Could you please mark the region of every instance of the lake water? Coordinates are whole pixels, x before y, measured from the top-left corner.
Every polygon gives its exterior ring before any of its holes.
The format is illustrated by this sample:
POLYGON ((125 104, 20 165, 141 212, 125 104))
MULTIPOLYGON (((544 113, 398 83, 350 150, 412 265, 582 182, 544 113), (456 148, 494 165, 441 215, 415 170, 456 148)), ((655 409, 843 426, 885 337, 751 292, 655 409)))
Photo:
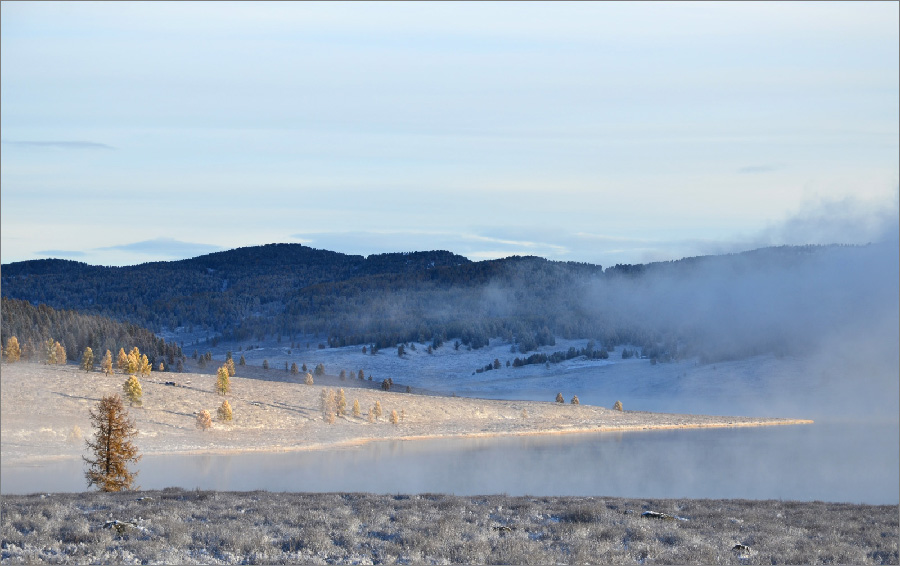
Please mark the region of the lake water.
MULTIPOLYGON (((501 493, 512 495, 567 495, 657 498, 726 498, 815 500, 895 505, 899 502, 900 436, 896 422, 865 424, 852 422, 735 429, 708 429, 497 438, 377 442, 349 449, 271 454, 147 456, 137 465, 139 485, 145 490, 174 486, 191 489, 333 492, 410 493, 438 492, 462 495, 501 493)), ((82 462, 68 459, 37 467, 2 467, 0 490, 3 494, 85 490, 82 462)))

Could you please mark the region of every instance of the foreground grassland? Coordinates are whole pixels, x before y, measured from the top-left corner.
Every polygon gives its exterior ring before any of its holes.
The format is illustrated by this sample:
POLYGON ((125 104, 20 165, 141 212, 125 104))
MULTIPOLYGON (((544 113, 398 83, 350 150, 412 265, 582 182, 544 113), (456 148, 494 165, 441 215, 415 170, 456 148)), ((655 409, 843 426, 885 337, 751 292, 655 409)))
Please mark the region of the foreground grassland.
MULTIPOLYGON (((140 435, 134 441, 142 454, 183 453, 215 453, 322 449, 380 440, 639 430, 663 428, 720 427, 798 424, 811 422, 791 419, 648 413, 566 403, 486 400, 416 394, 365 387, 357 380, 322 375, 312 386, 300 382, 302 377, 280 373, 286 381, 233 377, 229 394, 224 397, 215 393, 215 375, 192 373, 154 373, 140 380, 143 392, 142 406, 129 409, 140 435), (335 390, 345 390, 347 413, 329 422, 320 410, 323 389, 335 390), (206 410, 213 414, 225 398, 233 408, 232 422, 215 421, 210 430, 202 431, 195 427, 197 411, 206 410), (382 408, 382 416, 370 422, 366 413, 378 402, 382 408), (358 418, 350 412, 355 400, 362 408, 358 418), (388 421, 393 410, 399 415, 396 425, 388 421), (165 384, 177 379, 177 386, 165 384)), ((6 465, 52 458, 78 458, 84 454, 84 436, 92 434, 89 413, 103 395, 121 393, 126 376, 80 371, 75 365, 53 366, 22 362, 2 365, 2 403, 0 440, 6 465)))
POLYGON ((898 507, 811 502, 724 500, 653 500, 606 498, 415 495, 330 494, 203 492, 171 488, 160 491, 4 496, 2 502, 2 563, 189 563, 448 564, 453 563, 550 564, 898 564, 898 507), (647 510, 665 514, 666 519, 643 516, 647 510))

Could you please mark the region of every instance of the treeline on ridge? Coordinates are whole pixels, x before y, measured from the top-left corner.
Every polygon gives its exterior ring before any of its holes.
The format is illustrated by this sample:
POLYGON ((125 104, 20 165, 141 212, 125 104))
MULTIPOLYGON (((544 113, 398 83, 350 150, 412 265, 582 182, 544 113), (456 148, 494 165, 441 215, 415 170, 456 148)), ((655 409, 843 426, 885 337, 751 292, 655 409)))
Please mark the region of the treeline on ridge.
MULTIPOLYGON (((730 311, 711 307, 710 298, 734 296, 731 305, 767 301, 772 289, 781 289, 780 301, 801 287, 787 287, 781 283, 809 259, 832 246, 766 248, 738 254, 699 257, 640 265, 617 265, 606 269, 594 264, 552 261, 537 257, 518 257, 474 262, 446 251, 438 251, 354 256, 293 244, 273 244, 219 252, 186 260, 121 267, 104 267, 63 260, 36 260, 3 265, 2 295, 60 309, 75 309, 142 326, 157 332, 179 328, 241 342, 287 337, 290 341, 314 338, 333 347, 364 344, 387 349, 402 343, 431 343, 435 348, 452 339, 476 350, 495 337, 514 344, 522 354, 550 344, 553 336, 594 340, 600 348, 630 343, 660 359, 700 353, 711 359, 736 358, 790 347, 791 335, 781 320, 758 320, 742 311, 735 312, 753 324, 754 334, 745 332, 730 311), (757 280, 759 290, 746 283, 757 280)), ((78 350, 67 346, 67 351, 76 356, 78 350)))
POLYGON ((176 343, 168 343, 149 330, 130 323, 120 323, 103 316, 82 314, 72 310, 57 310, 43 304, 35 306, 26 301, 2 297, 2 325, 0 329, 0 339, 5 346, 10 337, 16 337, 21 348, 23 358, 40 359, 44 345, 49 340, 56 340, 64 347, 68 361, 77 361, 88 346, 98 357, 108 349, 114 354, 123 348, 128 351, 137 346, 155 368, 159 361, 166 361, 166 367, 174 366, 175 360, 183 357, 181 348, 176 343))

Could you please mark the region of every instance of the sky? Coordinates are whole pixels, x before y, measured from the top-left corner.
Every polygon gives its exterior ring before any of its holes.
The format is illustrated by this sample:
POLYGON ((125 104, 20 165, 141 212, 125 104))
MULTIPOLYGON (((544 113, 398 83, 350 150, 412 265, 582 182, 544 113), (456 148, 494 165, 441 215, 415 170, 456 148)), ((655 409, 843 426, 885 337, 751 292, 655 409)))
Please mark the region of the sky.
POLYGON ((287 241, 352 254, 444 249, 478 260, 520 255, 602 264, 637 263, 787 244, 863 243, 896 237, 900 204, 900 3, 894 2, 466 2, 273 2, 3 2, 0 6, 0 249, 3 263, 52 257, 108 266, 185 258, 237 247, 287 241))

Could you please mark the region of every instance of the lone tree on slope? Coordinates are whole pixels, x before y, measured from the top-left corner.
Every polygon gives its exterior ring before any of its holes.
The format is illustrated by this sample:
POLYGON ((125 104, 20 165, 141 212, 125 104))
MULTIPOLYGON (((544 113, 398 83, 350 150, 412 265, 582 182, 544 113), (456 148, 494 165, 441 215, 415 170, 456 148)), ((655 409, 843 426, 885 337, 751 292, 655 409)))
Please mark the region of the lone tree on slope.
POLYGON ((83 457, 89 468, 85 475, 89 487, 96 485, 101 491, 110 492, 135 489, 132 486, 138 472, 129 472, 128 467, 129 463, 139 461, 141 457, 131 440, 138 434, 133 422, 123 405, 122 400, 118 395, 103 396, 95 410, 90 411, 90 419, 95 430, 94 440, 86 440, 86 445, 93 455, 93 458, 83 457))
POLYGON ((220 395, 224 395, 230 392, 230 384, 229 371, 227 366, 223 365, 218 369, 217 373, 216 390, 220 395))
POLYGON ((132 375, 123 383, 123 391, 131 406, 142 406, 142 387, 136 376, 132 375))

